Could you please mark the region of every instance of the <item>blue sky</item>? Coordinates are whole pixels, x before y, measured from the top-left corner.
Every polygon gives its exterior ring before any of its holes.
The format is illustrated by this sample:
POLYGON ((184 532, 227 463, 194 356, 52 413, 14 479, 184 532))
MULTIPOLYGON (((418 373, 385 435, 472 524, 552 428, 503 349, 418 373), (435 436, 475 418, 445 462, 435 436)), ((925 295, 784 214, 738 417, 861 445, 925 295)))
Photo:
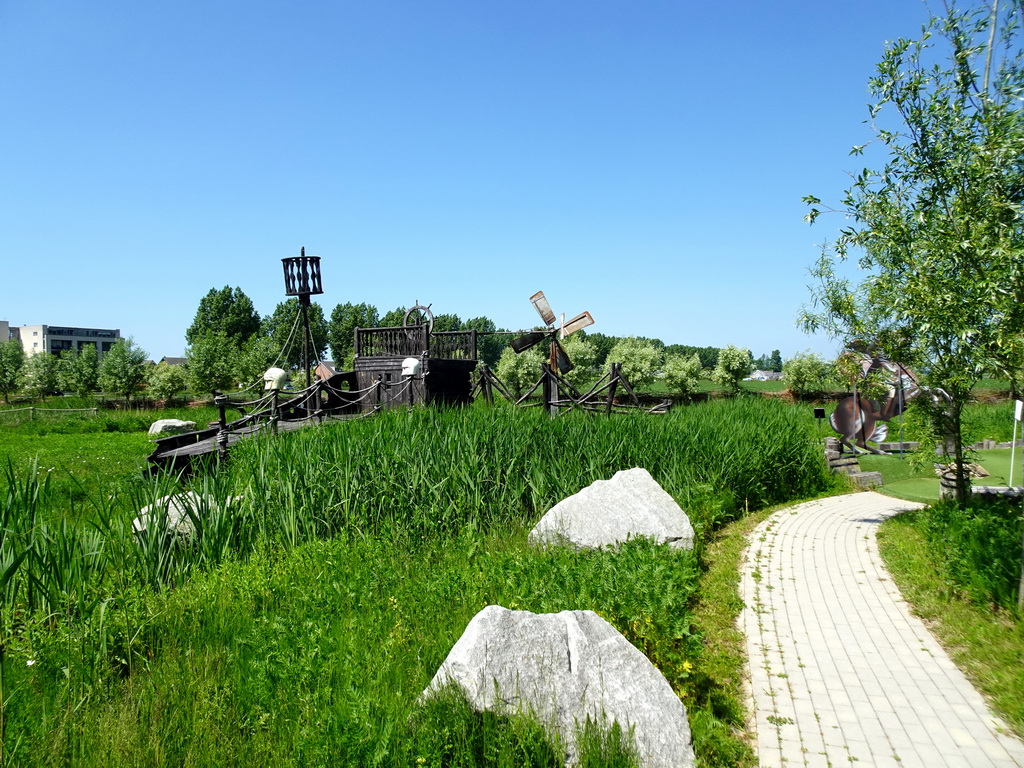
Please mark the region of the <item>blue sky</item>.
POLYGON ((794 317, 809 298, 807 268, 843 221, 825 216, 812 228, 802 221, 806 193, 836 202, 863 160, 847 153, 867 140, 867 83, 887 39, 917 35, 929 12, 920 0, 677 2, 408 1, 271 3, 259 0, 156 3, 5 0, 0 6, 0 255, 0 321, 120 328, 156 359, 185 352, 184 334, 204 293, 228 285, 241 287, 264 315, 285 298, 280 259, 306 251, 322 258, 325 312, 346 301, 374 303, 382 312, 418 301, 465 318, 486 315, 505 328, 530 327, 536 319, 527 297, 542 288, 557 313, 590 310, 603 334, 656 336, 668 343, 747 346, 756 355, 780 348, 784 357, 805 349, 833 355, 835 343, 799 332, 794 317))

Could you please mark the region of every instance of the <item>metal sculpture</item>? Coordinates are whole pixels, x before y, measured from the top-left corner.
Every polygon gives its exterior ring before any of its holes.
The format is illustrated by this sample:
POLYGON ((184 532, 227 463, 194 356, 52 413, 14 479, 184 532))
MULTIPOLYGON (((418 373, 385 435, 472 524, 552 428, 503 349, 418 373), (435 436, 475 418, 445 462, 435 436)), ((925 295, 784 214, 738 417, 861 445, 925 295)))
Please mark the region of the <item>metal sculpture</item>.
POLYGON ((909 401, 920 394, 921 387, 916 376, 904 365, 896 363, 879 353, 860 352, 858 361, 859 377, 865 379, 879 372, 886 372, 887 395, 883 401, 874 401, 857 393, 855 382, 852 395, 839 402, 830 419, 831 426, 840 436, 840 442, 855 453, 871 453, 886 455, 884 450, 867 444, 884 442, 888 434, 887 422, 901 414, 909 401))

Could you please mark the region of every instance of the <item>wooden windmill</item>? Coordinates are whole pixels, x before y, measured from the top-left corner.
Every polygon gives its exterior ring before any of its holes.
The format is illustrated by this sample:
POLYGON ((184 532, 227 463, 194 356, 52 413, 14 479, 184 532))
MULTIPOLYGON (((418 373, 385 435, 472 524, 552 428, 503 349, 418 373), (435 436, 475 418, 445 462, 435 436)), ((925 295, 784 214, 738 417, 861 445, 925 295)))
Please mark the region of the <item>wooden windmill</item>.
POLYGON ((573 365, 559 341, 571 334, 593 324, 594 320, 590 313, 586 311, 574 317, 567 322, 563 313, 560 322, 556 328, 556 316, 541 290, 529 297, 547 329, 543 331, 531 331, 512 340, 511 347, 518 354, 546 340, 550 340, 550 358, 549 363, 552 370, 556 369, 563 374, 572 370, 573 365))

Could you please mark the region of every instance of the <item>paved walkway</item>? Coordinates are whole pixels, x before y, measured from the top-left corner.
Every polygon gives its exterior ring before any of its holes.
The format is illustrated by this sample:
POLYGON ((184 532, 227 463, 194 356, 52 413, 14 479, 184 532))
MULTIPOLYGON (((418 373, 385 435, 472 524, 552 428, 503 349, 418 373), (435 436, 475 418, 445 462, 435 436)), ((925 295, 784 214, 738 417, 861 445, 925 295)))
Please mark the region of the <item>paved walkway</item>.
POLYGON ((1024 745, 1010 735, 918 618, 914 618, 882 565, 876 542, 876 526, 888 517, 918 505, 867 492, 814 501, 779 511, 755 529, 742 570, 742 593, 746 607, 740 620, 747 639, 758 751, 761 768, 808 766, 890 766, 932 768, 982 768, 992 766, 1024 766, 1024 745))

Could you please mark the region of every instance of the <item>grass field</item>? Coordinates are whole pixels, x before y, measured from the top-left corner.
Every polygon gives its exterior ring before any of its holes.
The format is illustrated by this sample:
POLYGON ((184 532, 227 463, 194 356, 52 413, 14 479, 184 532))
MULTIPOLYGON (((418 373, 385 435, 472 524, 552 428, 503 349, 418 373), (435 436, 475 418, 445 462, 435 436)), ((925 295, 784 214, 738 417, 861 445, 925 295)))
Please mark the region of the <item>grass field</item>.
MULTIPOLYGON (((940 483, 933 466, 938 460, 932 453, 908 454, 901 458, 897 455, 888 456, 862 455, 859 460, 863 471, 878 471, 882 473, 884 485, 878 489, 882 493, 907 500, 928 503, 937 502, 940 497, 940 483)), ((1011 454, 1014 453, 1014 485, 1024 484, 1024 448, 1019 448, 1014 452, 1009 449, 996 449, 972 451, 969 458, 990 473, 988 477, 972 478, 972 485, 1008 486, 1011 454)))
MULTIPOLYGON (((191 483, 215 501, 196 511, 203 521, 198 545, 181 549, 162 536, 135 542, 128 525, 139 506, 186 487, 171 476, 145 481, 138 473, 152 445, 140 430, 159 414, 114 414, 109 432, 82 420, 39 434, 31 423, 0 429, 0 454, 11 461, 0 475, 0 671, 3 765, 561 765, 561 746, 532 721, 478 715, 457 699, 418 707, 416 698, 470 618, 489 602, 536 611, 596 609, 657 665, 688 707, 700 767, 753 765, 743 734, 742 649, 735 635, 736 565, 754 510, 835 490, 821 463, 819 429, 806 406, 741 396, 680 408, 663 417, 566 415, 555 419, 505 408, 401 412, 245 444, 229 465, 191 483), (699 532, 692 555, 638 541, 611 553, 538 552, 525 545, 526 534, 539 515, 561 498, 624 467, 643 465, 684 506, 699 532)), ((1012 721, 1024 691, 1012 664, 1021 655, 1020 622, 1003 606, 994 611, 984 595, 1006 602, 1005 558, 988 555, 983 515, 962 519, 946 514, 914 527, 924 546, 903 557, 923 562, 919 598, 937 620, 983 601, 972 615, 988 622, 968 631, 957 617, 948 642, 964 644, 964 665, 977 665, 1012 721), (942 551, 959 553, 935 580, 937 558, 942 551)), ((892 487, 925 497, 932 467, 922 458, 864 457, 865 470, 875 461, 892 487)), ((585 741, 585 765, 630 765, 615 734, 594 734, 585 741)), ((978 406, 975 422, 981 431, 1003 423, 1005 404, 978 406)), ((981 458, 1001 473, 1003 451, 981 458)), ((1021 538, 1002 522, 1003 539, 1021 538)))
POLYGON ((1024 737, 1024 669, 1020 662, 1024 655, 1024 619, 1013 609, 1021 559, 1021 516, 1016 506, 997 526, 982 522, 990 514, 929 509, 901 514, 883 523, 878 534, 880 550, 902 594, 931 629, 955 661, 1019 737, 1024 737))
MULTIPOLYGON (((536 411, 476 407, 459 411, 416 410, 250 442, 237 449, 229 466, 192 482, 213 501, 197 511, 199 543, 183 549, 161 534, 135 542, 128 525, 137 507, 182 487, 171 477, 145 481, 131 475, 132 462, 149 450, 143 435, 50 435, 46 467, 64 465, 90 450, 101 472, 68 516, 68 498, 49 473, 28 470, 32 446, 17 449, 17 461, 0 483, 5 500, 0 556, 5 760, 11 764, 112 765, 190 764, 253 765, 559 765, 559 746, 529 722, 474 715, 458 700, 419 708, 416 698, 470 618, 489 602, 540 612, 586 607, 601 613, 660 668, 690 710, 699 766, 740 765, 744 710, 731 671, 706 650, 696 608, 714 530, 760 507, 820 493, 834 482, 824 471, 812 421, 804 411, 754 397, 681 408, 665 417, 565 415, 553 421, 536 411), (681 553, 640 541, 608 552, 537 551, 525 545, 526 533, 540 514, 567 494, 630 466, 645 466, 689 513, 699 534, 694 553, 681 553), (120 445, 117 463, 105 454, 108 436, 138 439, 120 445)), ((628 765, 613 734, 595 734, 588 741, 593 765, 628 765)))

